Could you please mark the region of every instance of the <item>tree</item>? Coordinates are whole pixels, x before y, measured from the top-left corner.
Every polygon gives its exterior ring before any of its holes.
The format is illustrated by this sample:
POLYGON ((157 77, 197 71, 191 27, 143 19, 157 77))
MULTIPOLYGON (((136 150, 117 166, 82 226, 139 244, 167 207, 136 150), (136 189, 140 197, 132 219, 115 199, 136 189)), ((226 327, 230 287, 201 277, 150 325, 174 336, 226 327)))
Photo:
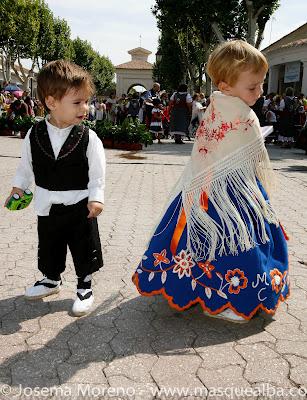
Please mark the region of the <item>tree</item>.
MULTIPOLYGON (((266 22, 279 5, 279 0, 230 0, 226 1, 222 0, 156 0, 156 3, 152 10, 157 19, 157 25, 161 32, 161 36, 173 37, 173 40, 178 43, 179 49, 178 55, 180 62, 184 67, 188 78, 192 83, 194 88, 198 89, 201 84, 205 64, 213 47, 219 42, 235 38, 242 38, 257 47, 260 46, 266 22)), ((160 51, 164 53, 163 47, 168 48, 165 42, 160 51)), ((166 58, 166 64, 168 64, 167 56, 166 58)), ((159 69, 163 69, 162 64, 159 69)))
POLYGON ((37 44, 36 55, 36 65, 40 68, 49 61, 51 61, 55 52, 55 48, 56 38, 54 28, 54 18, 53 14, 46 4, 42 2, 39 8, 39 40, 37 44))
POLYGON ((70 38, 71 33, 70 28, 66 20, 58 18, 54 18, 53 24, 54 28, 54 32, 56 39, 53 52, 51 56, 51 60, 62 59, 72 60, 73 56, 73 46, 72 41, 70 38))
MULTIPOLYGON (((27 79, 27 75, 21 63, 21 58, 31 58, 36 48, 38 40, 39 24, 39 0, 17 0, 13 2, 3 0, 1 7, 1 16, 0 31, 2 32, 1 36, 0 45, 2 53, 2 60, 5 61, 6 66, 4 76, 9 82, 11 68, 12 68, 23 84, 27 79), (15 64, 17 61, 19 70, 16 69, 15 64)), ((35 61, 33 62, 31 70, 33 70, 35 61)))
POLYGON ((16 75, 22 83, 25 90, 28 89, 28 82, 33 73, 35 66, 41 67, 45 63, 54 59, 62 58, 71 59, 72 53, 72 46, 70 38, 70 29, 66 21, 54 17, 44 0, 16 0, 12 1, 4 0, 1 2, 0 15, 0 48, 2 56, 2 62, 4 74, 4 79, 10 81, 10 70, 13 69, 16 75), (21 62, 22 59, 28 59, 32 62, 30 69, 26 71, 21 62))
POLYGON ((78 37, 72 41, 73 53, 73 59, 72 57, 73 62, 81 66, 85 69, 89 71, 91 70, 94 60, 97 56, 97 54, 93 49, 91 45, 88 41, 84 40, 82 40, 78 37))
POLYGON ((114 67, 110 60, 104 56, 100 56, 98 53, 93 61, 91 68, 91 72, 96 89, 98 94, 102 94, 106 91, 113 87, 114 71, 115 73, 114 67))

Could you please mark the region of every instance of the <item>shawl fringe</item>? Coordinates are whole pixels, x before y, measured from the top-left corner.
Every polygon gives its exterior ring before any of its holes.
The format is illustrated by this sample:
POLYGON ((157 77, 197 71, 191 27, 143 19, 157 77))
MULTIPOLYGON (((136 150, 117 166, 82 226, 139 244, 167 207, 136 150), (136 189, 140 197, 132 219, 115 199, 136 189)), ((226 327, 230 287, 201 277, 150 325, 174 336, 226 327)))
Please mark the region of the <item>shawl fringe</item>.
POLYGON ((198 175, 191 179, 189 164, 186 169, 181 181, 182 191, 183 206, 187 220, 188 250, 196 261, 203 259, 214 260, 217 255, 235 254, 249 250, 257 245, 255 238, 259 238, 261 243, 266 243, 269 239, 265 227, 265 220, 278 226, 279 222, 272 206, 264 197, 257 183, 257 178, 267 191, 272 184, 272 173, 268 155, 261 138, 257 137, 254 141, 240 148, 216 163, 212 164, 198 175), (219 218, 213 219, 201 205, 200 199, 204 192, 208 196, 210 207, 214 208, 219 218), (235 198, 236 204, 231 200, 235 198))

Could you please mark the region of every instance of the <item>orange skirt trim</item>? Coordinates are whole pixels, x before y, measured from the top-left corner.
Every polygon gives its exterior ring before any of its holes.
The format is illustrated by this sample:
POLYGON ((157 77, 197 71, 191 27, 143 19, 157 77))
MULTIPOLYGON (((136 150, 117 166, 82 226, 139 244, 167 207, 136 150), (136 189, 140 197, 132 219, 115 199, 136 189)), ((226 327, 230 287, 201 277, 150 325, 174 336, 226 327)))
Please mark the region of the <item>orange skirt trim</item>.
POLYGON ((290 238, 286 232, 282 224, 280 222, 280 226, 286 241, 289 241, 290 239, 290 238))
POLYGON ((213 315, 219 314, 223 311, 228 308, 232 310, 236 314, 242 317, 247 320, 250 320, 260 309, 267 313, 272 315, 275 314, 276 310, 280 303, 288 298, 290 294, 290 288, 287 296, 280 295, 276 305, 274 309, 268 309, 261 303, 248 315, 243 314, 236 310, 236 308, 232 306, 230 302, 227 303, 218 309, 213 311, 206 306, 204 300, 199 297, 191 301, 185 306, 181 307, 174 303, 173 297, 167 294, 164 288, 155 291, 149 292, 143 292, 139 286, 139 281, 138 274, 137 272, 133 275, 132 280, 137 288, 138 292, 143 296, 149 297, 154 295, 158 295, 160 294, 167 300, 170 307, 178 311, 183 311, 189 308, 193 305, 198 303, 201 305, 202 309, 213 315))

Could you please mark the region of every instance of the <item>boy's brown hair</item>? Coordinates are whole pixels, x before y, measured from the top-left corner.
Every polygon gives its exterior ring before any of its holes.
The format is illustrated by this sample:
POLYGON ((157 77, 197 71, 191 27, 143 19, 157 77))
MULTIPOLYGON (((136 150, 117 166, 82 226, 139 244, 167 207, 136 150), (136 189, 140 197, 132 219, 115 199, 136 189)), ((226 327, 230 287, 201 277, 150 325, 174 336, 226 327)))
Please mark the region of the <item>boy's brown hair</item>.
POLYGON ((70 89, 77 89, 75 90, 83 89, 89 96, 93 95, 95 88, 90 74, 81 67, 71 62, 64 60, 56 60, 45 64, 38 74, 37 79, 37 91, 38 97, 44 107, 48 110, 45 100, 49 95, 60 101, 70 89))
POLYGON ((255 73, 262 72, 266 73, 268 69, 268 64, 264 55, 253 46, 242 40, 232 40, 221 44, 214 49, 209 58, 207 66, 207 72, 216 87, 221 82, 225 82, 231 86, 235 84, 241 72, 249 70, 255 73))

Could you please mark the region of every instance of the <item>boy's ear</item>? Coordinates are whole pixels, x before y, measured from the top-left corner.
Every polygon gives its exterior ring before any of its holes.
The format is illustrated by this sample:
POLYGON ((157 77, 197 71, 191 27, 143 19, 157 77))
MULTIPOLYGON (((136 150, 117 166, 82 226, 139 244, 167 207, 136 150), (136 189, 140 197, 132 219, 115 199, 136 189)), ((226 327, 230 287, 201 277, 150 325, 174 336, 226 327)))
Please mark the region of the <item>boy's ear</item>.
POLYGON ((50 111, 51 109, 51 111, 55 109, 56 105, 56 99, 52 96, 47 96, 45 99, 46 106, 47 106, 50 111))
POLYGON ((225 82, 224 81, 220 81, 222 82, 219 82, 218 87, 219 91, 221 91, 223 93, 227 93, 231 90, 231 86, 225 82))

